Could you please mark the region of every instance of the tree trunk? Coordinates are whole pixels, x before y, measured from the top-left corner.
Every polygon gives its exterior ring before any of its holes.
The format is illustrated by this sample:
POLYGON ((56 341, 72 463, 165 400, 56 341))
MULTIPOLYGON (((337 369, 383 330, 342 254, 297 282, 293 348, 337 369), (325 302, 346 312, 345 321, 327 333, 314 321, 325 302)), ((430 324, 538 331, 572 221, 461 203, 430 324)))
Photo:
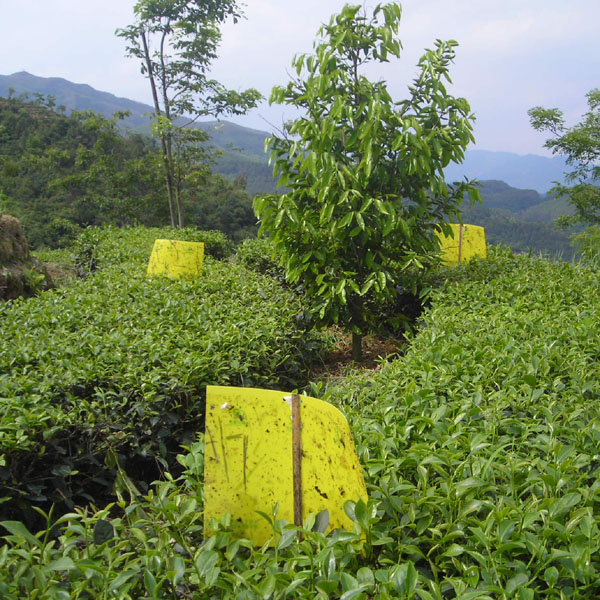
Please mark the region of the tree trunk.
POLYGON ((181 199, 181 191, 179 185, 176 190, 176 205, 178 220, 178 228, 184 228, 184 218, 181 199))
MULTIPOLYGON (((163 132, 161 132, 160 137, 162 153, 162 162, 167 189, 170 217, 172 227, 176 227, 177 223, 175 215, 173 187, 172 173, 167 145, 167 141, 163 132)), ((152 91, 156 120, 162 115, 152 68, 147 41, 143 30, 140 35, 143 45, 145 59, 152 91)))
POLYGON ((352 358, 354 362, 360 362, 363 356, 362 353, 362 341, 363 335, 352 332, 352 358))

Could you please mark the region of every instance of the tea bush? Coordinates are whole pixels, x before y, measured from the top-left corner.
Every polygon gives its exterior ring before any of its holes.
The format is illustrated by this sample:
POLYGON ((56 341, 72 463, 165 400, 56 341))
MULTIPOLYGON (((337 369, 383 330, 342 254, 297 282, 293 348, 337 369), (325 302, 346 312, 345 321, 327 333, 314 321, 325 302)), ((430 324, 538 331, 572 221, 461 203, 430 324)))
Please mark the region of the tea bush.
POLYGON ((404 358, 384 366, 377 375, 347 380, 343 386, 330 392, 330 398, 344 406, 355 426, 360 457, 366 471, 370 497, 377 507, 373 538, 379 540, 375 561, 379 565, 413 563, 419 575, 420 597, 492 598, 596 598, 600 591, 600 464, 598 451, 600 438, 600 347, 597 336, 600 323, 599 275, 598 270, 492 250, 490 259, 448 271, 446 285, 433 293, 431 309, 425 313, 423 326, 404 358))
POLYGON ((98 511, 75 510, 51 527, 34 535, 17 521, 1 523, 7 533, 0 554, 0 592, 4 598, 220 598, 247 600, 284 598, 382 600, 401 598, 478 600, 597 598, 600 593, 600 406, 598 271, 579 265, 568 265, 491 249, 489 260, 449 269, 445 274, 445 285, 434 290, 430 305, 406 355, 370 373, 351 376, 324 395, 346 412, 351 423, 369 490, 370 502, 345 505, 355 530, 327 535, 313 530, 315 515, 307 518, 299 541, 296 529, 265 509, 273 528, 272 545, 256 548, 231 536, 226 515, 208 539, 202 539, 203 435, 178 458, 184 470, 179 481, 168 476, 145 494, 136 491, 122 471, 118 471, 119 503, 98 511))
POLYGON ((166 232, 135 230, 104 230, 100 231, 98 261, 105 266, 97 273, 64 289, 49 292, 29 301, 0 306, 3 343, 0 347, 0 467, 1 497, 6 497, 26 511, 31 503, 63 500, 70 504, 105 496, 113 481, 105 472, 104 458, 110 449, 119 453, 122 465, 134 470, 140 479, 157 477, 157 462, 165 468, 180 444, 201 429, 203 421, 203 395, 206 384, 293 388, 303 381, 309 363, 319 352, 319 339, 303 329, 297 317, 302 308, 298 299, 271 279, 241 267, 207 258, 201 277, 190 281, 146 277, 145 270, 149 254, 149 237, 166 232), (145 256, 137 249, 146 245, 145 256))
POLYGON ((273 249, 267 238, 248 238, 243 241, 237 246, 235 254, 235 260, 244 266, 260 273, 269 275, 283 282, 285 279, 285 272, 284 268, 280 266, 278 262, 273 256, 273 249))
POLYGON ((600 263, 600 227, 597 225, 589 227, 581 233, 574 236, 572 240, 572 244, 575 248, 581 260, 597 268, 600 263))
POLYGON ((147 264, 155 239, 168 239, 203 242, 205 246, 205 255, 218 259, 227 258, 233 252, 233 244, 224 233, 217 231, 202 231, 192 228, 177 229, 172 227, 158 228, 135 227, 119 228, 112 226, 86 228, 78 237, 73 244, 74 260, 82 275, 90 273, 105 267, 118 264, 135 262, 140 264, 147 264))

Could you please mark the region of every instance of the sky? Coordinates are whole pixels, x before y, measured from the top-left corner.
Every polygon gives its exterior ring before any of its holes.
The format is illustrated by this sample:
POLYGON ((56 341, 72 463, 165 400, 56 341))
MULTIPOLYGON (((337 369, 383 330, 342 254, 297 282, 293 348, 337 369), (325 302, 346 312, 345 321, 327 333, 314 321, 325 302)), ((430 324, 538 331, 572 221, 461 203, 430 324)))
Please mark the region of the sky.
MULTIPOLYGON (((467 98, 475 115, 475 149, 514 152, 520 154, 548 154, 543 145, 547 136, 531 129, 526 111, 533 106, 556 107, 562 109, 568 124, 576 124, 586 109, 586 92, 600 86, 600 44, 598 38, 599 0, 404 0, 399 34, 403 48, 402 58, 372 73, 374 78, 385 78, 393 98, 398 100, 406 96, 406 88, 416 73, 415 65, 426 48, 432 48, 436 39, 455 39, 459 44, 450 73, 453 81, 450 93, 467 98)), ((61 77, 77 83, 86 83, 99 90, 146 103, 152 102, 148 81, 141 75, 137 61, 125 56, 125 41, 115 36, 115 29, 134 23, 133 8, 136 0, 0 0, 0 75, 24 71, 42 77, 61 77)), ((245 0, 245 20, 224 25, 218 60, 214 62, 211 76, 232 89, 242 90, 252 86, 268 97, 273 86, 287 83, 294 54, 311 52, 318 28, 343 7, 344 0, 245 0)), ((287 107, 269 106, 266 101, 245 116, 229 119, 248 127, 268 131, 295 115, 287 107)), ((369 9, 376 3, 364 2, 369 9)))

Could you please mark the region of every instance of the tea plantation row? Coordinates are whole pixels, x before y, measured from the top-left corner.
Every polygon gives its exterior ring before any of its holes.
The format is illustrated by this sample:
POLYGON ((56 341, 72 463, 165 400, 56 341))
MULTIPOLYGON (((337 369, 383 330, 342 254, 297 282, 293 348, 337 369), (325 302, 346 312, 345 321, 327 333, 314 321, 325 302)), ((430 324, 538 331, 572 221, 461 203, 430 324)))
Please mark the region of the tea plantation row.
POLYGON ((489 260, 447 271, 433 294, 432 303, 406 355, 367 375, 358 374, 321 393, 348 414, 369 490, 369 503, 346 504, 356 530, 325 535, 313 530, 314 516, 307 518, 300 541, 294 527, 277 519, 274 507, 264 507, 273 525, 273 544, 258 548, 232 537, 226 515, 217 526, 217 535, 202 539, 202 499, 203 435, 178 457, 184 473, 177 479, 167 476, 144 495, 134 489, 124 470, 118 470, 117 487, 121 496, 117 504, 98 511, 75 510, 35 536, 17 521, 4 522, 5 544, 0 550, 0 596, 7 598, 224 598, 240 600, 299 598, 381 600, 395 598, 446 599, 529 599, 596 598, 600 595, 600 369, 598 272, 585 266, 554 263, 491 248, 489 260))
POLYGON ((88 230, 77 244, 79 264, 96 272, 70 287, 46 293, 33 299, 0 306, 3 343, 0 347, 0 497, 5 497, 0 513, 11 515, 17 505, 26 512, 30 506, 50 500, 65 503, 99 501, 112 491, 113 479, 105 464, 108 451, 114 451, 124 467, 135 472, 137 479, 156 478, 159 468, 171 466, 182 442, 193 438, 202 427, 204 389, 207 384, 295 387, 319 345, 315 337, 303 330, 302 321, 297 318, 302 309, 299 299, 272 280, 238 265, 214 259, 210 255, 226 256, 226 241, 221 233, 135 229, 125 230, 88 230), (146 277, 145 271, 152 244, 157 236, 205 240, 208 254, 202 276, 193 281, 146 277))
POLYGON ((376 540, 371 566, 414 565, 418 575, 419 598, 597 598, 600 594, 600 349, 598 334, 600 323, 599 272, 593 269, 520 256, 496 249, 488 261, 450 271, 445 288, 435 291, 424 325, 405 356, 369 378, 350 379, 331 393, 330 399, 343 405, 353 423, 373 507, 369 523, 371 539, 376 540))

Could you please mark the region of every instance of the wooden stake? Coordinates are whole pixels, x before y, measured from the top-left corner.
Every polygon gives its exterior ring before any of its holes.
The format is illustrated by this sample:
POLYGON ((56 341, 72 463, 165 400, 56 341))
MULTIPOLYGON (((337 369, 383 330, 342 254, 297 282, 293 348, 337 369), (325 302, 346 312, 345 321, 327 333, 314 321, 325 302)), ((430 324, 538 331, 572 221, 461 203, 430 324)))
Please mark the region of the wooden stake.
POLYGON ((301 425, 300 399, 298 394, 292 394, 292 438, 293 460, 293 487, 294 509, 294 525, 301 527, 303 523, 302 486, 302 470, 301 466, 302 462, 301 425))
POLYGON ((463 230, 463 226, 461 223, 459 226, 459 236, 458 257, 458 261, 459 265, 461 263, 462 245, 463 230))

